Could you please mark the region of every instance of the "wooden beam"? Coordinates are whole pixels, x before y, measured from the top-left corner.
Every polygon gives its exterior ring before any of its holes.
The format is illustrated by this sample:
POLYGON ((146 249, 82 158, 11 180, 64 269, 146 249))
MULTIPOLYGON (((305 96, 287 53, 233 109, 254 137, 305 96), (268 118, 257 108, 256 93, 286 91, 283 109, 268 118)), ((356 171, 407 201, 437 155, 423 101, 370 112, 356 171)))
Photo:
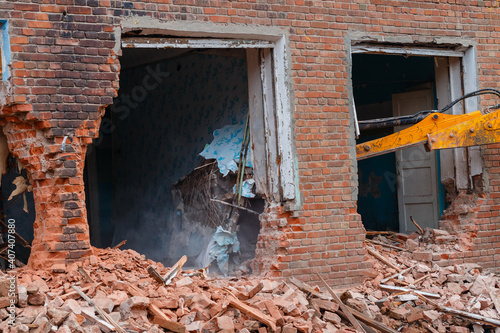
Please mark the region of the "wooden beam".
POLYGON ((370 318, 364 314, 359 312, 354 309, 350 308, 350 310, 354 316, 358 319, 371 327, 376 329, 384 333, 398 333, 397 331, 381 323, 370 318))
POLYGON ((264 303, 267 309, 271 316, 271 317, 275 319, 278 326, 284 326, 285 323, 283 318, 282 317, 280 312, 276 305, 275 305, 273 301, 268 299, 269 300, 265 300, 264 303))
POLYGON ((397 272, 401 272, 403 270, 395 264, 390 261, 390 260, 379 253, 379 252, 372 248, 368 246, 366 248, 369 253, 378 259, 382 262, 390 267, 395 269, 397 272))
MULTIPOLYGON (((153 323, 155 323, 164 328, 173 332, 182 333, 186 332, 185 326, 172 320, 164 314, 162 310, 155 305, 154 304, 150 304, 147 309, 154 317, 153 323)), ((146 293, 137 287, 129 283, 127 288, 129 293, 133 296, 147 297, 146 293)))
POLYGON ((354 327, 356 329, 364 333, 367 333, 350 311, 350 310, 338 297, 318 272, 315 272, 320 279, 323 283, 331 295, 334 300, 339 306, 342 310, 342 311, 347 317, 349 321, 354 327))
POLYGON ((84 293, 76 286, 72 284, 72 288, 89 304, 94 307, 98 314, 107 322, 115 328, 117 332, 122 333, 126 333, 124 329, 110 316, 103 309, 97 305, 84 293))
POLYGON ((393 286, 381 284, 378 286, 382 289, 395 292, 411 292, 425 296, 435 298, 439 298, 442 296, 441 295, 434 293, 427 292, 403 287, 393 286))
POLYGON ((95 316, 89 313, 88 314, 85 310, 81 310, 81 315, 91 322, 97 325, 103 331, 107 333, 116 331, 115 327, 105 321, 101 320, 95 316))
POLYGON ((331 297, 320 292, 314 289, 305 283, 293 277, 292 276, 289 280, 289 281, 302 291, 306 293, 307 294, 311 294, 311 295, 320 299, 327 300, 327 301, 332 300, 332 297, 331 297))
POLYGON ((182 266, 185 264, 187 260, 187 256, 184 255, 169 269, 167 273, 163 278, 165 282, 165 285, 167 285, 171 282, 174 277, 178 275, 178 274, 181 270, 182 266))
POLYGON ((248 292, 248 297, 251 298, 255 296, 256 294, 262 290, 264 286, 262 282, 258 283, 253 289, 248 292))
POLYGON ((262 312, 261 311, 246 304, 234 297, 229 294, 227 298, 231 307, 235 308, 268 326, 272 331, 276 331, 276 321, 274 318, 267 315, 262 312))
POLYGON ((165 284, 165 280, 163 278, 156 270, 153 266, 148 266, 147 270, 150 276, 155 279, 158 283, 163 284, 161 285, 165 284))

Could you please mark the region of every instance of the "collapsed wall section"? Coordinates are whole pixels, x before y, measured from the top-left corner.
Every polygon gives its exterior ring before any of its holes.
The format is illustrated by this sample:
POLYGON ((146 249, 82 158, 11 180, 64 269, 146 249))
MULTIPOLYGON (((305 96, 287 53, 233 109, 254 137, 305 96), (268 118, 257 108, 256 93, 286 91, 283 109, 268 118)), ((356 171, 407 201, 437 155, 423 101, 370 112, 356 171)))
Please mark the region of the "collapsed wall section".
POLYGON ((91 22, 86 22, 85 15, 92 15, 92 9, 88 8, 50 4, 41 5, 28 2, 1 2, 0 18, 8 21, 9 28, 11 59, 9 66, 11 75, 6 86, 10 90, 2 92, 1 123, 8 140, 9 150, 28 172, 28 179, 33 189, 36 213, 30 263, 35 268, 51 268, 57 271, 65 271, 65 265, 90 253, 89 231, 86 218, 83 172, 86 148, 96 136, 104 106, 112 103, 118 84, 119 63, 112 49, 116 45, 111 25, 114 19, 96 11, 91 22))

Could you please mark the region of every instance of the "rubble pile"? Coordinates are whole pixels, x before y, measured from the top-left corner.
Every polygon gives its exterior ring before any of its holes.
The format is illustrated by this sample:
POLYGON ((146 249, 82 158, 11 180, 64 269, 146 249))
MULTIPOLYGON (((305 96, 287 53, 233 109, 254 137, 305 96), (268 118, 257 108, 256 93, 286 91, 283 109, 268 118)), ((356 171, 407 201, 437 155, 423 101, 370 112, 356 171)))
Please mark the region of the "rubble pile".
POLYGON ((0 332, 68 333, 73 332, 89 333, 108 332, 243 332, 277 332, 282 333, 305 332, 408 332, 475 332, 489 332, 500 326, 500 284, 496 276, 482 271, 479 265, 472 263, 441 267, 431 262, 417 261, 412 258, 407 241, 393 242, 386 238, 378 237, 365 243, 369 259, 373 264, 365 283, 342 292, 334 292, 325 284, 313 285, 304 283, 294 278, 274 280, 256 276, 246 276, 235 278, 212 277, 204 270, 183 269, 184 258, 170 268, 149 260, 132 250, 106 249, 94 249, 94 254, 80 266, 71 264, 64 273, 56 273, 46 270, 31 271, 26 267, 15 270, 0 279, 0 332), (10 281, 9 276, 17 276, 15 306, 11 304, 12 295, 8 294, 10 281), (15 324, 12 325, 11 309, 15 315, 15 324))
MULTIPOLYGON (((205 270, 189 270, 175 269, 168 285, 161 283, 153 275, 167 276, 172 269, 150 260, 132 250, 94 249, 94 254, 80 268, 75 264, 69 267, 65 273, 54 273, 42 270, 32 272, 25 267, 9 274, 17 276, 17 303, 15 307, 15 324, 11 325, 8 306, 9 300, 4 288, 0 288, 0 331, 8 333, 34 332, 38 333, 57 332, 61 333, 80 332, 84 333, 105 332, 228 332, 310 332, 314 331, 337 332, 356 332, 342 321, 336 313, 338 305, 331 301, 331 297, 314 291, 319 297, 310 297, 289 281, 277 281, 255 277, 224 278, 207 276, 205 270), (90 303, 80 296, 79 292, 89 299, 90 303)), ((1 282, 7 289, 9 281, 6 275, 1 282)))
POLYGON ((372 270, 366 274, 371 277, 362 285, 345 292, 341 299, 350 306, 387 326, 403 332, 486 332, 500 326, 500 282, 495 274, 483 272, 481 266, 475 263, 464 263, 441 267, 430 259, 419 255, 419 250, 425 249, 432 255, 441 251, 449 252, 451 246, 459 251, 457 238, 442 230, 426 229, 422 234, 415 236, 394 235, 393 240, 383 236, 378 236, 372 240, 367 240, 366 247, 373 261, 372 270), (413 260, 420 257, 421 261, 413 260), (443 242, 444 237, 447 241, 443 242))

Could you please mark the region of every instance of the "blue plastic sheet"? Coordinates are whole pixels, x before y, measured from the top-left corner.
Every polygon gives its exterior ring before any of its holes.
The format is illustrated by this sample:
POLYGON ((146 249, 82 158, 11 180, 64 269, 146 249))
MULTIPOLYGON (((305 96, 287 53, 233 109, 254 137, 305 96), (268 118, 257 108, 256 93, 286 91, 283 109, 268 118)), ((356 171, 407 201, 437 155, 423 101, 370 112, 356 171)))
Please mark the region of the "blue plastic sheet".
MULTIPOLYGON (((227 125, 220 129, 214 131, 214 140, 199 154, 206 159, 214 159, 217 161, 220 172, 225 176, 231 171, 236 173, 238 169, 238 164, 243 142, 244 132, 244 124, 240 124, 236 125, 227 125)), ((252 167, 251 162, 251 148, 247 154, 246 165, 248 167, 252 167)))

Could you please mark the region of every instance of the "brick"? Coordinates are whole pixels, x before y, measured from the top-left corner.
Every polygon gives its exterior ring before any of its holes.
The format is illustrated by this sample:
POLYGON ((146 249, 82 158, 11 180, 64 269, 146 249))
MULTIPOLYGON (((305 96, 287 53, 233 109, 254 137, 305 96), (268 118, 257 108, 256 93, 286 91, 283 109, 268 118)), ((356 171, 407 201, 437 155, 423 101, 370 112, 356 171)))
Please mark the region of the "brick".
POLYGON ((399 320, 404 320, 409 312, 408 309, 404 308, 392 308, 391 310, 390 308, 389 315, 393 318, 399 320))
POLYGON ((438 312, 434 310, 429 310, 427 311, 423 311, 422 316, 423 314, 423 317, 427 322, 432 323, 440 318, 439 312, 438 312))
POLYGON ((148 297, 133 296, 120 304, 119 309, 121 316, 122 320, 126 320, 132 314, 132 310, 135 309, 144 309, 148 307, 150 303, 150 301, 148 297))
POLYGON ((339 324, 341 323, 341 319, 338 315, 334 313, 329 311, 325 311, 323 315, 323 320, 330 322, 334 324, 339 324))
POLYGON ((114 307, 115 305, 113 300, 103 294, 98 294, 100 295, 97 295, 92 299, 95 304, 100 307, 106 312, 109 314, 109 313, 113 312, 114 307))
POLYGON ((56 326, 57 326, 61 325, 64 320, 68 317, 70 312, 68 311, 58 309, 54 308, 48 308, 47 310, 47 314, 49 318, 51 323, 56 326))
POLYGON ((408 323, 410 323, 423 319, 423 311, 420 309, 413 309, 407 314, 406 319, 408 323))
POLYGON ((418 261, 431 262, 432 260, 432 258, 433 252, 429 251, 416 251, 414 252, 413 253, 413 259, 418 261))
POLYGON ((193 280, 192 279, 188 277, 185 277, 179 280, 174 283, 175 287, 178 288, 185 286, 190 286, 193 282, 193 280))
POLYGON ((234 326, 233 320, 231 317, 227 316, 219 316, 221 317, 217 317, 217 327, 221 330, 234 330, 235 327, 234 326))

